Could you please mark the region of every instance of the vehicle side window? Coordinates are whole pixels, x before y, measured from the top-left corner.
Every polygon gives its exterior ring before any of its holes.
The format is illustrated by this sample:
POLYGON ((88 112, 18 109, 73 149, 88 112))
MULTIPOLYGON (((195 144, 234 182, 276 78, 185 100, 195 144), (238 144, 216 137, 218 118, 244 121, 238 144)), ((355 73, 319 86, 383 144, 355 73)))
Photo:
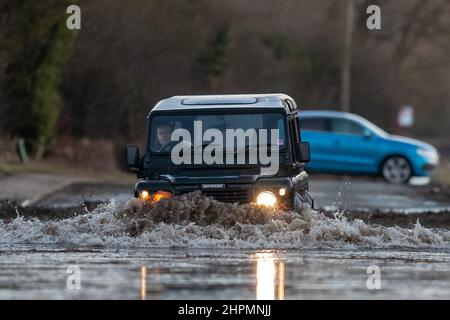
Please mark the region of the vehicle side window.
POLYGON ((354 122, 346 119, 332 119, 331 122, 331 131, 335 133, 348 134, 359 135, 363 135, 364 131, 364 130, 361 126, 354 122))
POLYGON ((286 142, 285 142, 284 138, 285 140, 286 134, 285 136, 285 131, 284 118, 281 118, 277 120, 277 124, 276 127, 279 131, 279 136, 280 138, 278 140, 278 145, 280 145, 284 146, 286 142))
POLYGON ((324 132, 329 131, 329 127, 327 119, 321 118, 302 118, 300 115, 300 129, 303 130, 318 131, 322 131, 324 132))

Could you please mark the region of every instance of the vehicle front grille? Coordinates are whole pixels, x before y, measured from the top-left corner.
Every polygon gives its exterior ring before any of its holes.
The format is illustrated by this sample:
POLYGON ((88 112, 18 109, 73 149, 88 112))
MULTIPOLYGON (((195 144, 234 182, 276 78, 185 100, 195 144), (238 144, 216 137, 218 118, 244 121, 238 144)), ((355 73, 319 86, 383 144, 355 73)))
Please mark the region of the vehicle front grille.
POLYGON ((250 193, 251 187, 250 185, 236 184, 229 184, 225 188, 215 189, 201 189, 201 186, 198 185, 194 186, 175 186, 175 195, 181 195, 186 194, 194 191, 199 190, 205 195, 213 198, 218 201, 222 202, 235 203, 246 203, 250 202, 250 193))

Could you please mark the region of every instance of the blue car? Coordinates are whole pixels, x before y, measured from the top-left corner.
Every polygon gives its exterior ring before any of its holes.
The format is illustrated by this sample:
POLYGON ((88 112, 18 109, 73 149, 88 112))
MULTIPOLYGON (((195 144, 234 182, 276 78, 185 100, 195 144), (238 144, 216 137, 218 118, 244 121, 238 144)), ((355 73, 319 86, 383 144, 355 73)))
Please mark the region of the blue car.
POLYGON ((421 177, 428 176, 437 165, 439 160, 438 152, 433 146, 421 141, 389 134, 369 121, 357 115, 348 113, 332 111, 302 111, 300 115, 300 127, 302 140, 310 143, 311 153, 311 161, 307 164, 306 169, 312 172, 322 172, 382 176, 387 181, 393 183, 406 183, 414 176, 421 177))

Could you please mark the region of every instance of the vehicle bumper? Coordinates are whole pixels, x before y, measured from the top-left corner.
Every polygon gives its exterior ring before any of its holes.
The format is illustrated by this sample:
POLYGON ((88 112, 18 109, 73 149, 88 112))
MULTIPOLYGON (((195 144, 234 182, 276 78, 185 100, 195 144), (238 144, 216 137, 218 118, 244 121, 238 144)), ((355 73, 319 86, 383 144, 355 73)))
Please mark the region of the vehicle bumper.
MULTIPOLYGON (((255 202, 258 195, 264 191, 268 191, 274 194, 277 199, 277 206, 284 209, 285 208, 289 209, 293 207, 294 189, 294 185, 291 178, 280 178, 260 178, 254 184, 244 183, 215 183, 218 187, 210 188, 208 183, 182 184, 173 184, 167 180, 142 180, 136 183, 134 190, 134 196, 138 198, 142 191, 146 191, 151 193, 159 191, 166 191, 178 196, 190 193, 199 190, 205 195, 213 198, 221 202, 232 203, 238 203, 242 204, 255 202)), ((299 194, 305 202, 313 206, 313 200, 308 191, 308 181, 304 181, 302 185, 302 189, 299 194)))
POLYGON ((423 160, 417 160, 415 164, 414 165, 414 176, 423 177, 428 177, 432 175, 437 167, 438 163, 431 163, 425 159, 423 160))

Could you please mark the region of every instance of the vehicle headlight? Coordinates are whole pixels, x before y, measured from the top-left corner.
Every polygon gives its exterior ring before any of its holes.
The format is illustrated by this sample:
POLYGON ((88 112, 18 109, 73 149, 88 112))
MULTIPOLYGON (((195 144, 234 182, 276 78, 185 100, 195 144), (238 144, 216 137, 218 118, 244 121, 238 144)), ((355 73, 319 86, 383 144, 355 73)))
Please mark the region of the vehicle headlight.
POLYGON ((259 193, 256 199, 256 203, 259 205, 261 205, 270 207, 274 207, 277 201, 277 199, 273 193, 269 191, 264 191, 259 193))
POLYGON ((163 191, 159 191, 155 193, 152 198, 152 202, 154 203, 158 202, 163 199, 169 199, 173 197, 174 196, 171 192, 163 191))
POLYGON ((151 193, 145 190, 144 190, 139 193, 139 195, 140 199, 145 202, 150 201, 153 203, 159 202, 160 200, 165 199, 169 199, 173 197, 174 196, 171 192, 163 191, 158 191, 153 194, 149 194, 151 193))
POLYGON ((437 164, 439 159, 439 157, 436 151, 432 150, 424 149, 419 148, 418 150, 417 148, 417 154, 427 159, 430 163, 435 164, 437 164))
POLYGON ((148 201, 150 198, 150 193, 148 191, 144 190, 140 192, 139 195, 140 199, 144 201, 148 201))

